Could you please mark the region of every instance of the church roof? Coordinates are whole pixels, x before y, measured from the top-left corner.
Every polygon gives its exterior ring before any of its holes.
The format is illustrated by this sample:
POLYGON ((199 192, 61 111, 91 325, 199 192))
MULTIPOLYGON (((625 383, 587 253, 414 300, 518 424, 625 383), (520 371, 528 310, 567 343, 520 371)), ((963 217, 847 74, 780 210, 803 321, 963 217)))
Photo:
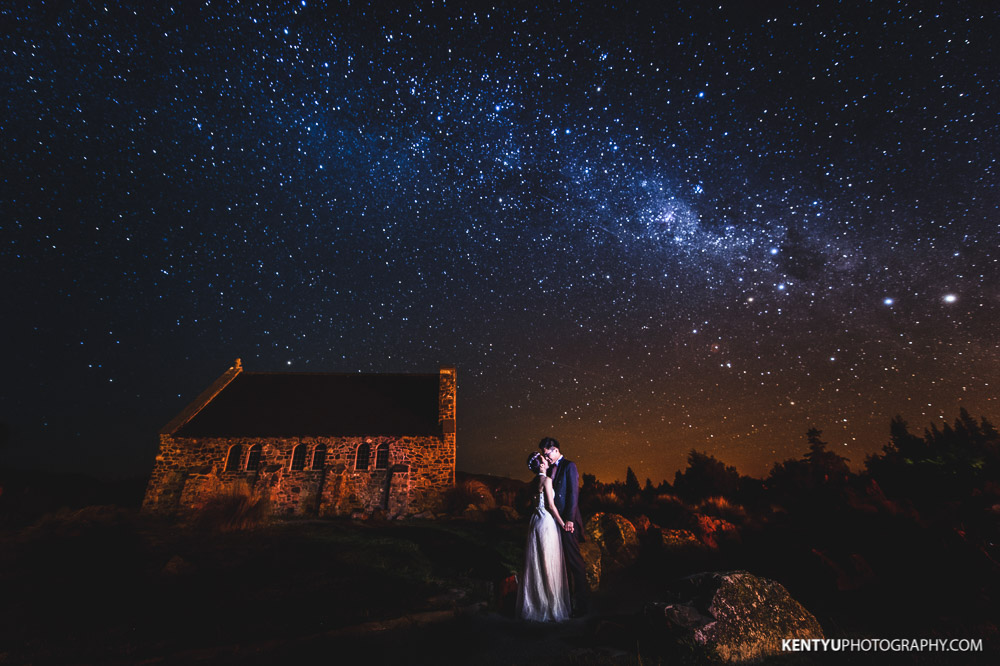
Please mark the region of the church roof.
POLYGON ((244 373, 238 363, 231 376, 225 375, 162 431, 180 437, 221 437, 344 436, 371 435, 441 435, 442 427, 439 421, 439 374, 337 374, 315 373, 244 373))

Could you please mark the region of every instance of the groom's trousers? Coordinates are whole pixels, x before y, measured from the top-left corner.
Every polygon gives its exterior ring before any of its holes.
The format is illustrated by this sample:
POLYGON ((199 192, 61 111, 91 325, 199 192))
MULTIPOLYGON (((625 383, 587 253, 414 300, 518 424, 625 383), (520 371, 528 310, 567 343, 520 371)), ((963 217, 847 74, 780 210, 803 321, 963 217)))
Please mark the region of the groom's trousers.
POLYGON ((575 534, 563 531, 561 533, 564 557, 572 592, 572 605, 574 613, 584 613, 588 611, 589 591, 584 560, 580 551, 578 538, 575 534))

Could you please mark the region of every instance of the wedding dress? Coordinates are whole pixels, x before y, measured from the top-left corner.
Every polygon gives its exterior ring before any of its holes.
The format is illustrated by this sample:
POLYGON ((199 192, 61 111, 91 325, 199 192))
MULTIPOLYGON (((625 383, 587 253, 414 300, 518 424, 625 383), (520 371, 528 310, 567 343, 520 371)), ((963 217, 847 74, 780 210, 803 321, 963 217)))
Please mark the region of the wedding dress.
POLYGON ((535 621, 560 621, 568 619, 571 613, 568 581, 563 554, 560 529, 554 518, 546 508, 544 492, 540 490, 537 506, 531 518, 526 548, 524 571, 518 588, 517 613, 519 618, 535 621))

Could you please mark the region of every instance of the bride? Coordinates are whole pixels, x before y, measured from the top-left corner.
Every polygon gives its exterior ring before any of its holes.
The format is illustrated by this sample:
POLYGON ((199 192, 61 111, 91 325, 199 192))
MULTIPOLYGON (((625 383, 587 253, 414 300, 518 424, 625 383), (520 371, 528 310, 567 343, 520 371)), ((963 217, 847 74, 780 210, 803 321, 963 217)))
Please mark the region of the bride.
POLYGON ((569 589, 560 533, 565 524, 554 505, 552 481, 546 474, 550 464, 541 452, 536 452, 528 460, 528 466, 537 475, 538 500, 536 508, 531 518, 526 550, 524 571, 518 588, 517 603, 517 613, 519 618, 535 621, 561 621, 570 617, 570 606, 569 589))

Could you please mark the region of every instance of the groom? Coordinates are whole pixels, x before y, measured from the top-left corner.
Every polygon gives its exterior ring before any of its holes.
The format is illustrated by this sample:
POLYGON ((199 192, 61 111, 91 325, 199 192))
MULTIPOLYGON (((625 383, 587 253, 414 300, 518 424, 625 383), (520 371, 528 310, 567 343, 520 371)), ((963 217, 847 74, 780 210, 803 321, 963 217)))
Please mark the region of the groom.
POLYGON ((588 602, 588 588, 583 557, 580 552, 579 543, 585 540, 583 520, 578 506, 579 486, 579 475, 576 465, 561 454, 558 441, 550 437, 546 437, 539 442, 539 447, 550 463, 549 475, 553 480, 554 503, 565 524, 564 530, 561 534, 565 562, 573 596, 572 603, 574 618, 586 614, 588 602))

